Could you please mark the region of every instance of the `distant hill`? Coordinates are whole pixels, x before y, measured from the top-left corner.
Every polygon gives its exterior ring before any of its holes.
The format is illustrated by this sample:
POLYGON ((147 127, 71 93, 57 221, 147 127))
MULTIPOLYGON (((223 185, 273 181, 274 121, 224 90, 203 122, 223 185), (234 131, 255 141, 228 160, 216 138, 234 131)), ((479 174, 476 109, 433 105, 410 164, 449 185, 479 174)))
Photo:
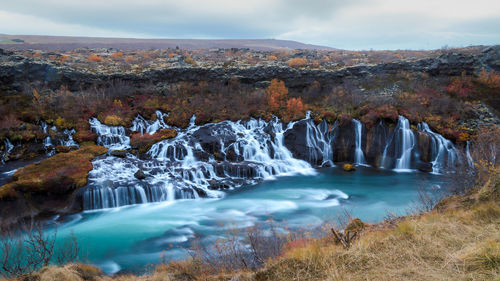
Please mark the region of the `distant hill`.
POLYGON ((258 50, 299 49, 333 50, 333 48, 322 46, 306 44, 299 42, 287 40, 263 39, 146 39, 124 38, 83 37, 55 36, 23 35, 8 35, 0 34, 0 48, 9 49, 37 49, 49 51, 54 50, 68 50, 87 47, 90 48, 116 48, 126 50, 149 49, 174 48, 193 49, 226 48, 246 48, 258 50))

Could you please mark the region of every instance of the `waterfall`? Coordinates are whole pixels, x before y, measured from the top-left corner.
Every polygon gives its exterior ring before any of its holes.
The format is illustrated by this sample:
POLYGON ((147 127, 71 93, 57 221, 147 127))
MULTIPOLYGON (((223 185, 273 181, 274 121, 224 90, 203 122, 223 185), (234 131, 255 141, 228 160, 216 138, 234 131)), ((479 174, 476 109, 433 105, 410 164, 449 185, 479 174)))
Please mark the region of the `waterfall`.
POLYGON ((432 131, 429 127, 427 123, 423 122, 418 126, 421 131, 428 134, 431 138, 432 144, 432 159, 431 161, 432 165, 433 173, 442 173, 446 171, 453 170, 455 167, 458 157, 456 149, 452 142, 446 139, 442 136, 432 131))
POLYGON ((465 155, 466 153, 467 162, 469 167, 474 167, 474 162, 472 157, 470 153, 470 141, 467 141, 466 144, 466 151, 465 155))
MULTIPOLYGON (((244 122, 225 121, 197 126, 193 115, 187 129, 178 129, 178 134, 175 138, 163 140, 152 145, 147 154, 147 160, 140 160, 130 153, 124 158, 106 156, 96 158, 93 162, 94 169, 89 173, 89 184, 83 193, 83 206, 85 210, 108 208, 140 203, 168 201, 184 198, 219 197, 225 195, 220 189, 234 188, 246 184, 254 184, 262 180, 269 179, 279 176, 298 174, 308 175, 315 174, 314 169, 305 161, 293 158, 292 154, 284 145, 284 132, 294 126, 292 122, 284 129, 282 123, 276 118, 268 122, 254 119, 244 122), (135 179, 134 174, 140 169, 147 177, 142 180, 135 179)), ((113 148, 129 148, 129 140, 123 127, 114 127, 103 125, 96 119, 91 119, 91 129, 98 134, 98 143, 113 148)), ((134 121, 130 131, 150 133, 162 128, 168 128, 161 117, 154 123, 139 116, 134 121)))
MULTIPOLYGON (((194 115, 190 120, 189 126, 185 129, 173 128, 178 132, 175 138, 165 139, 153 144, 145 154, 129 153, 123 158, 106 155, 93 159, 93 170, 89 172, 88 185, 82 194, 84 210, 118 207, 126 205, 205 197, 215 198, 224 196, 224 190, 251 184, 281 176, 298 174, 307 175, 316 174, 310 163, 333 166, 333 134, 325 120, 316 126, 308 114, 305 119, 295 122, 291 122, 286 126, 275 117, 270 121, 251 119, 247 121, 226 121, 196 126, 194 115), (295 151, 303 160, 294 158, 290 150, 284 145, 285 133, 295 147, 295 151), (139 171, 140 178, 133 176, 139 171)), ((385 146, 382 158, 382 167, 405 171, 416 167, 417 139, 411 128, 408 120, 400 115, 397 124, 385 146)), ((455 149, 450 141, 431 131, 426 124, 422 123, 419 128, 431 137, 433 171, 437 173, 452 168, 456 157, 455 149)), ((98 134, 98 143, 112 149, 130 149, 130 143, 126 128, 117 126, 106 126, 94 118, 89 120, 92 130, 98 134)), ((151 134, 165 128, 172 128, 164 122, 165 114, 157 110, 154 122, 137 115, 128 131, 151 134)), ((355 140, 355 153, 354 157, 356 165, 366 165, 362 141, 363 127, 360 121, 353 120, 355 140)))
POLYGON ((359 165, 363 165, 366 164, 364 154, 362 148, 362 125, 360 121, 355 119, 353 119, 354 126, 355 132, 355 151, 354 160, 355 164, 359 165))
POLYGON ((312 119, 306 119, 306 143, 308 159, 308 163, 317 163, 321 160, 321 166, 334 166, 333 161, 332 141, 333 137, 331 133, 328 129, 328 124, 323 120, 317 127, 314 123, 312 119))
POLYGON ((165 123, 164 118, 168 116, 168 114, 164 113, 159 110, 155 111, 156 117, 157 117, 155 121, 150 121, 143 118, 142 116, 138 115, 134 120, 132 123, 132 127, 129 129, 132 131, 139 132, 142 134, 146 133, 153 134, 159 130, 169 128, 171 127, 169 126, 165 123))
POLYGON ((14 147, 14 146, 7 137, 4 141, 4 151, 2 155, 2 163, 6 161, 7 157, 10 153, 14 147))
POLYGON ((44 134, 48 134, 47 133, 48 126, 46 122, 42 121, 40 121, 40 125, 41 129, 44 134))
POLYGON ((60 145, 67 146, 72 146, 79 147, 79 145, 73 140, 73 136, 76 132, 75 129, 70 129, 72 130, 65 129, 63 133, 65 138, 60 140, 60 145))
POLYGON ((91 118, 89 121, 91 130, 98 135, 97 144, 104 146, 111 149, 117 150, 130 148, 130 138, 126 134, 125 128, 121 126, 108 126, 100 123, 97 118, 91 118))
POLYGON ((415 137, 413 131, 411 130, 409 120, 402 116, 398 116, 398 123, 395 129, 395 133, 396 149, 396 157, 395 169, 400 171, 411 170, 411 163, 412 153, 416 143, 415 137))
POLYGON ((398 118, 398 122, 395 128, 386 144, 383 154, 381 158, 381 168, 389 168, 394 167, 394 171, 410 171, 412 168, 412 155, 416 146, 416 139, 414 134, 411 129, 409 121, 404 117, 400 115, 398 118), (389 161, 393 157, 389 157, 390 150, 394 152, 395 161, 389 161))

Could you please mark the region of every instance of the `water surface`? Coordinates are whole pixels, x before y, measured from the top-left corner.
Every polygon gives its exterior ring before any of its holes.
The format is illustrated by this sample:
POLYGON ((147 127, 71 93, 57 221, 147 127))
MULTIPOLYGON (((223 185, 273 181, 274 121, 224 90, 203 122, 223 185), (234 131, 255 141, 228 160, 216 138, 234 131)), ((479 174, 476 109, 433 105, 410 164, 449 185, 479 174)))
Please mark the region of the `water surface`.
POLYGON ((241 187, 235 190, 227 191, 225 197, 218 199, 190 199, 130 206, 82 213, 66 218, 68 220, 58 228, 58 240, 64 240, 72 232, 79 238, 83 258, 99 266, 107 273, 114 273, 120 270, 140 271, 145 265, 158 263, 162 254, 171 260, 185 257, 186 253, 184 249, 198 237, 205 243, 212 243, 233 228, 245 228, 266 220, 270 217, 279 222, 284 222, 289 228, 313 228, 330 221, 334 221, 343 210, 347 209, 355 216, 367 222, 381 221, 389 213, 401 215, 409 211, 417 200, 418 188, 423 187, 430 190, 445 185, 445 177, 420 172, 402 173, 359 166, 357 172, 346 172, 337 167, 319 169, 316 175, 281 177, 252 186, 241 187))

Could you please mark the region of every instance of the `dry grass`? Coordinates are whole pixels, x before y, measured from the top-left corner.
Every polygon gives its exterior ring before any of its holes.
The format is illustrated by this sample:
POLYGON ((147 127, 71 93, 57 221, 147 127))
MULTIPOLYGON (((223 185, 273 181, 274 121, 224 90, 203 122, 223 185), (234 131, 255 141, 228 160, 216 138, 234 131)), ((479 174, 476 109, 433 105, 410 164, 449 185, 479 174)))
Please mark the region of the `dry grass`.
POLYGON ((268 264, 266 268, 256 274, 256 280, 497 280, 500 276, 500 207, 497 201, 479 202, 469 209, 461 209, 449 210, 444 213, 433 212, 419 217, 405 219, 393 228, 379 231, 365 232, 361 239, 351 248, 346 250, 336 245, 326 244, 320 245, 310 244, 305 247, 291 250, 281 258, 268 264))

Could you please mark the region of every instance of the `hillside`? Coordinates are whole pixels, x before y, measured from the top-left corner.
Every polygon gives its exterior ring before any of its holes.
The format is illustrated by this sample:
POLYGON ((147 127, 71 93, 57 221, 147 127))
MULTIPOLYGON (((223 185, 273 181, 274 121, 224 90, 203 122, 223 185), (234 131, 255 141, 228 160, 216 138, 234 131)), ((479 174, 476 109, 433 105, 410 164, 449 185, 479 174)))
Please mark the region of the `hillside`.
POLYGON ((184 49, 202 49, 221 48, 225 49, 236 48, 247 48, 257 50, 302 49, 319 50, 332 50, 333 48, 325 46, 319 46, 288 40, 264 39, 147 39, 125 38, 84 37, 54 36, 28 35, 10 35, 0 34, 0 48, 24 50, 25 49, 37 49, 50 51, 57 50, 69 50, 79 48, 114 48, 128 50, 138 50, 161 49, 174 48, 178 47, 184 49))

